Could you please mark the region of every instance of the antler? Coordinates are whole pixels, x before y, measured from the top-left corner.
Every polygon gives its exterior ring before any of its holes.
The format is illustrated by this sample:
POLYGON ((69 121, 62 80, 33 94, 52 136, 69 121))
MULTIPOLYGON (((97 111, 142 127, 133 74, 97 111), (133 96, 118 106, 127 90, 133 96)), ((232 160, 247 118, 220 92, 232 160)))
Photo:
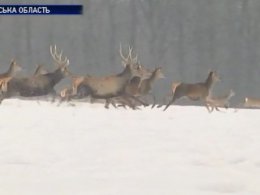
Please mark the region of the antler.
POLYGON ((134 57, 132 57, 133 53, 132 55, 133 47, 132 49, 129 45, 128 50, 128 55, 129 56, 125 57, 122 52, 122 47, 120 42, 120 48, 119 52, 122 59, 123 60, 123 64, 133 64, 137 63, 138 57, 138 55, 137 55, 134 57))
POLYGON ((61 50, 62 51, 58 54, 56 45, 54 45, 54 49, 52 45, 51 44, 50 49, 50 53, 54 61, 60 66, 68 66, 69 64, 69 60, 65 55, 65 57, 62 61, 62 57, 63 51, 61 50))

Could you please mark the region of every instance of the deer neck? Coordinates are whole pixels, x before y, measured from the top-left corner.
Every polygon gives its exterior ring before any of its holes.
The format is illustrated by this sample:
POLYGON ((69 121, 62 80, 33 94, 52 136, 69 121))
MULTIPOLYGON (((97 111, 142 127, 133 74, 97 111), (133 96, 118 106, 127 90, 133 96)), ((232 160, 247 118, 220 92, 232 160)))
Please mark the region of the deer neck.
POLYGON ((7 72, 6 71, 7 76, 14 76, 15 72, 16 72, 15 69, 14 64, 11 64, 7 72))
POLYGON ((126 65, 125 69, 119 74, 117 76, 121 78, 125 81, 129 81, 132 77, 131 69, 130 65, 126 65))
POLYGON ((151 76, 146 80, 150 83, 154 82, 157 78, 156 73, 157 73, 157 69, 153 71, 151 75, 151 76))
POLYGON ((228 101, 234 94, 232 92, 230 92, 227 97, 228 101))
POLYGON ((56 69, 54 72, 50 73, 47 73, 47 76, 48 74, 51 79, 51 82, 53 86, 55 85, 64 78, 64 74, 62 72, 60 68, 56 69))
POLYGON ((212 77, 212 73, 211 72, 208 76, 208 77, 205 82, 206 87, 209 89, 211 89, 213 85, 214 82, 212 77))

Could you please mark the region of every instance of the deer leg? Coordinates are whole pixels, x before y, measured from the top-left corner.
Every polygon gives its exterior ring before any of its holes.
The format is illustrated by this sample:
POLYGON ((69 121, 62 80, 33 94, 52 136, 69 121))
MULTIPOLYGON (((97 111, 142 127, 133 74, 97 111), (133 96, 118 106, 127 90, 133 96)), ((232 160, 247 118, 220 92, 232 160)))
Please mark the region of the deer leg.
POLYGON ((149 100, 151 96, 153 99, 152 94, 149 93, 149 94, 143 96, 142 98, 142 102, 143 102, 147 105, 143 105, 146 107, 149 106, 149 100), (148 98, 149 98, 149 99, 148 100, 148 98), (148 103, 147 104, 147 102, 148 102, 148 103))
POLYGON ((77 106, 75 104, 71 102, 72 98, 71 100, 71 95, 69 95, 66 100, 70 106, 74 106, 72 107, 77 106))
POLYGON ((209 102, 208 104, 207 100, 204 100, 205 106, 208 112, 211 113, 212 113, 214 109, 214 105, 213 107, 209 102))
MULTIPOLYGON (((171 95, 171 94, 167 94, 163 99, 163 104, 159 104, 158 103, 157 108, 161 108, 164 104, 167 104, 167 101, 171 95)), ((172 95, 173 97, 174 95, 175 94, 172 95)), ((176 98, 175 97, 175 99, 176 99, 176 98)))
POLYGON ((126 94, 121 97, 122 102, 121 100, 122 105, 120 106, 123 106, 125 109, 127 105, 128 106, 134 110, 136 109, 136 105, 133 103, 134 102, 130 100, 134 98, 131 97, 131 95, 126 95, 126 94))
POLYGON ((116 104, 113 98, 110 98, 109 103, 112 104, 113 107, 116 108, 117 108, 116 104))
POLYGON ((208 112, 211 113, 212 112, 208 105, 206 104, 205 106, 208 112))
POLYGON ((50 94, 51 96, 51 103, 54 103, 56 99, 56 95, 57 95, 55 90, 53 88, 50 94))
POLYGON ((226 103, 224 106, 224 108, 228 109, 229 107, 229 103, 226 103))
POLYGON ((71 99, 70 95, 68 95, 64 97, 60 97, 60 98, 59 102, 57 106, 59 106, 64 102, 66 101, 67 102, 71 101, 71 99))
POLYGON ((105 104, 105 108, 108 109, 109 109, 109 104, 111 103, 111 99, 110 98, 106 98, 108 99, 104 99, 106 100, 105 104))
POLYGON ((211 113, 214 109, 214 107, 211 107, 207 102, 206 100, 205 102, 205 106, 208 112, 211 113))
POLYGON ((7 93, 5 89, 5 91, 1 90, 0 91, 0 104, 1 104, 3 100, 7 97, 7 93))
POLYGON ((152 98, 153 103, 151 107, 151 109, 155 107, 156 103, 156 99, 154 95, 152 94, 150 94, 152 98))
POLYGON ((152 103, 152 107, 151 108, 155 105, 155 96, 153 94, 149 93, 145 95, 142 97, 143 102, 147 104, 148 107, 149 105, 150 100, 149 102, 150 99, 152 103))
POLYGON ((96 99, 91 96, 90 97, 90 102, 91 104, 95 103, 96 99))
POLYGON ((109 104, 113 104, 111 105, 115 108, 117 108, 117 107, 113 99, 112 98, 108 98, 107 100, 106 98, 105 108, 109 109, 107 108, 109 108, 109 104))
POLYGON ((64 100, 61 96, 60 99, 57 105, 58 106, 60 106, 63 102, 64 100))
POLYGON ((120 104, 116 107, 122 107, 126 109, 127 107, 126 106, 132 107, 131 106, 130 104, 133 104, 129 102, 132 102, 128 99, 126 98, 128 97, 122 96, 121 98, 120 96, 119 102, 120 104))
POLYGON ((116 107, 122 107, 126 109, 126 107, 127 109, 126 104, 121 104, 116 107))
POLYGON ((3 92, 1 92, 0 99, 0 105, 5 98, 5 96, 3 92))
MULTIPOLYGON (((134 105, 134 102, 129 99, 129 97, 125 97, 126 105, 127 105, 134 110, 139 109, 135 103, 134 105)), ((131 98, 132 97, 130 97, 130 98, 131 98)))
POLYGON ((226 112, 222 111, 217 107, 215 109, 220 112, 224 113, 226 112))
POLYGON ((218 111, 222 111, 217 107, 214 108, 218 111))
POLYGON ((160 108, 164 105, 162 104, 158 105, 157 104, 157 108, 160 108))
POLYGON ((165 107, 163 111, 164 111, 172 104, 173 104, 176 99, 176 97, 174 95, 171 100, 169 102, 165 107))
POLYGON ((149 104, 148 104, 145 102, 144 102, 138 98, 132 95, 128 94, 126 94, 128 97, 136 101, 137 102, 138 102, 144 106, 149 106, 149 104))

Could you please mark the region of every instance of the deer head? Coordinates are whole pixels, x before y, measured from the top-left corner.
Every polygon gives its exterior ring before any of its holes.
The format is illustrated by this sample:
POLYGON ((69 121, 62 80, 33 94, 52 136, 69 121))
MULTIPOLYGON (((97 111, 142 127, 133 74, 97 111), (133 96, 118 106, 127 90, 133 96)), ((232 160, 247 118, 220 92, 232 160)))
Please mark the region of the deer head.
POLYGON ((157 67, 159 68, 156 68, 155 72, 156 70, 155 75, 156 73, 155 77, 158 79, 163 78, 165 78, 165 76, 162 71, 162 67, 157 67))
POLYGON ((64 76, 68 76, 69 74, 68 68, 69 64, 70 63, 68 58, 65 56, 63 60, 62 57, 63 52, 61 49, 60 54, 58 51, 57 53, 57 48, 55 44, 53 48, 52 44, 50 47, 50 53, 55 63, 58 67, 58 71, 59 69, 64 76))
POLYGON ((129 45, 128 49, 128 53, 127 57, 123 55, 122 48, 121 44, 120 43, 120 48, 119 52, 122 60, 122 65, 125 67, 129 65, 132 73, 133 78, 135 76, 141 77, 142 79, 149 78, 150 74, 151 76, 151 71, 145 68, 144 68, 143 64, 142 66, 139 60, 138 62, 138 57, 137 55, 133 57, 133 47, 132 49, 129 45))
POLYGON ((22 69, 21 65, 17 64, 14 58, 13 60, 12 58, 10 66, 8 73, 9 71, 10 76, 13 76, 14 75, 18 72, 22 70, 22 69))
POLYGON ((209 72, 209 76, 210 76, 213 82, 221 81, 221 80, 217 72, 213 70, 210 70, 209 72))

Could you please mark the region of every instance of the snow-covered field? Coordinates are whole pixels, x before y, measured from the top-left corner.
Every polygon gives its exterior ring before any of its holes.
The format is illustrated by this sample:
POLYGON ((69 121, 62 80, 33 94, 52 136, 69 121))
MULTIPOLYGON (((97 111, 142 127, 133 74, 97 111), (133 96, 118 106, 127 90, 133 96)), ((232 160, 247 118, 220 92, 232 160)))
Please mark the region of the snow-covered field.
POLYGON ((54 103, 18 100, 4 100, 0 108, 0 195, 7 195, 162 195, 252 195, 260 195, 260 132, 259 123, 260 110, 248 110, 242 109, 237 112, 231 109, 224 113, 215 112, 209 115, 204 107, 182 106, 171 106, 166 112, 156 109, 145 108, 137 111, 111 108, 107 110, 100 104, 77 103, 75 107, 64 104, 58 107, 54 103))

